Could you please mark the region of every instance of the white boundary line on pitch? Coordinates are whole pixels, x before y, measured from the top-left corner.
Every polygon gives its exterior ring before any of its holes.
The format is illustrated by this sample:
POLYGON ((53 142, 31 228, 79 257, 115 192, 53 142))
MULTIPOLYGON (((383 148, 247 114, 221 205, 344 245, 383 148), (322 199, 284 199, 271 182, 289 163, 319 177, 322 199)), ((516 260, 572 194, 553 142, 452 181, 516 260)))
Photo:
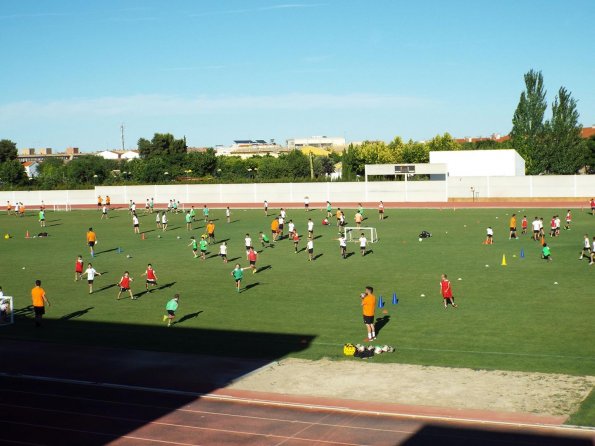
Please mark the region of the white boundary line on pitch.
MULTIPOLYGON (((571 356, 547 354, 525 353, 506 352, 488 351, 469 351, 465 350, 443 349, 422 348, 414 347, 396 347, 395 351, 402 350, 422 351, 439 352, 461 353, 474 354, 502 355, 534 357, 546 357, 568 359, 578 359, 595 361, 595 357, 586 356, 571 356)), ((318 342, 313 340, 312 345, 320 345, 335 346, 339 347, 344 344, 318 342)))
POLYGON ((194 396, 192 397, 224 401, 304 409, 333 411, 354 414, 383 416, 416 420, 452 423, 466 423, 502 427, 527 428, 539 430, 587 434, 595 435, 595 427, 588 427, 568 425, 551 425, 520 422, 485 420, 473 418, 439 416, 435 415, 422 415, 372 410, 355 409, 346 407, 278 401, 253 398, 236 397, 228 395, 219 395, 211 393, 200 393, 171 389, 98 382, 22 374, 15 374, 0 372, 0 377, 32 380, 37 381, 52 382, 100 387, 112 389, 120 389, 177 395, 194 396))

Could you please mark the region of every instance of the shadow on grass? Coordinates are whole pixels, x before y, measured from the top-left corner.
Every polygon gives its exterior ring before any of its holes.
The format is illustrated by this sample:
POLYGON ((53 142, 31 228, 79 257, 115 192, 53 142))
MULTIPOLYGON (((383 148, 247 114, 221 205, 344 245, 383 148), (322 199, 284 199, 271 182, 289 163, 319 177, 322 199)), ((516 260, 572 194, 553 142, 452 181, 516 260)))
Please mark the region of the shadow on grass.
POLYGON ((354 255, 356 253, 352 252, 347 252, 345 257, 346 259, 354 255))
POLYGON ((229 261, 227 262, 233 262, 241 259, 241 257, 235 257, 227 260, 229 261))
POLYGON ((267 265, 263 266, 257 269, 257 273, 259 273, 263 272, 272 268, 272 265, 267 265))
POLYGON ((256 282, 246 285, 242 291, 243 292, 247 291, 261 284, 259 283, 261 282, 256 282))
POLYGON ((376 319, 374 326, 376 334, 379 334, 382 329, 390 322, 390 315, 385 315, 385 316, 377 318, 376 319))
POLYGON ((88 308, 76 311, 65 315, 60 318, 62 320, 68 320, 78 318, 86 314, 91 310, 95 308, 93 307, 88 307, 88 308))
POLYGON ((95 251, 95 256, 106 253, 113 252, 118 250, 117 246, 116 248, 112 248, 100 251, 95 251))
POLYGON ((316 260, 323 256, 323 253, 318 253, 320 254, 315 255, 312 260, 316 260))
POLYGON ((108 284, 110 285, 106 285, 96 290, 96 292, 99 292, 107 290, 112 288, 117 287, 117 284, 108 284))
POLYGON ((371 249, 369 250, 368 250, 364 252, 364 256, 366 256, 370 254, 372 254, 375 252, 371 249))
POLYGON ((198 311, 193 313, 189 313, 181 317, 178 321, 173 321, 175 322, 171 324, 174 325, 180 324, 188 320, 193 319, 197 317, 204 311, 200 310, 198 311))

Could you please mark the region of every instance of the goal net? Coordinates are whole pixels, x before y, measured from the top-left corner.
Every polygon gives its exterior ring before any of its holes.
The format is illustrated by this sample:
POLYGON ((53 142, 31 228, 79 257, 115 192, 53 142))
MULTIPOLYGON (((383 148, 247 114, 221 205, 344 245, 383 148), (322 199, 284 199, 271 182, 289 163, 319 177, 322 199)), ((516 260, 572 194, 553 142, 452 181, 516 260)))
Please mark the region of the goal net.
POLYGON ((0 326, 9 325, 14 323, 13 298, 14 297, 8 296, 2 296, 0 299, 0 326))
POLYGON ((69 204, 54 204, 53 206, 53 210, 54 212, 63 211, 71 211, 72 209, 71 205, 69 204))
POLYGON ((367 240, 372 243, 378 242, 377 230, 373 227, 358 227, 348 226, 344 228, 345 230, 345 237, 348 242, 358 242, 360 237, 362 233, 363 233, 367 240))

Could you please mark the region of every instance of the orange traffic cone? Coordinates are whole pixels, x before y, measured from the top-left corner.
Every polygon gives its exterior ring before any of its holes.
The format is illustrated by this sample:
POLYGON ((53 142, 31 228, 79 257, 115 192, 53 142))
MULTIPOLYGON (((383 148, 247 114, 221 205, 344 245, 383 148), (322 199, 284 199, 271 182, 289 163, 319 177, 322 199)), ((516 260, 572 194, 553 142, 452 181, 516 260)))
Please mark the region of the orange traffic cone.
POLYGON ((141 235, 141 240, 145 240, 145 234, 144 231, 141 235))
POLYGON ((28 230, 27 229, 25 238, 28 239, 30 238, 30 235, 28 230))

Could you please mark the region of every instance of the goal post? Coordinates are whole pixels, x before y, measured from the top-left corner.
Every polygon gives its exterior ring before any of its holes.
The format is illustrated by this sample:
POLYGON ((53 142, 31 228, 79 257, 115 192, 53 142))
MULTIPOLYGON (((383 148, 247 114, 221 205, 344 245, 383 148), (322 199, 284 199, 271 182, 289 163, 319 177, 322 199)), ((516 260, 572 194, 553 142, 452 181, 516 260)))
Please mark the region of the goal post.
POLYGON ((69 204, 54 204, 53 206, 53 210, 54 212, 67 211, 71 211, 72 209, 71 205, 69 204))
POLYGON ((362 232, 369 242, 374 243, 378 242, 378 237, 376 228, 372 227, 360 227, 348 226, 344 228, 346 240, 349 242, 358 242, 361 234, 362 232))
POLYGON ((13 296, 2 296, 0 299, 0 326, 10 325, 14 323, 14 315, 13 296))

